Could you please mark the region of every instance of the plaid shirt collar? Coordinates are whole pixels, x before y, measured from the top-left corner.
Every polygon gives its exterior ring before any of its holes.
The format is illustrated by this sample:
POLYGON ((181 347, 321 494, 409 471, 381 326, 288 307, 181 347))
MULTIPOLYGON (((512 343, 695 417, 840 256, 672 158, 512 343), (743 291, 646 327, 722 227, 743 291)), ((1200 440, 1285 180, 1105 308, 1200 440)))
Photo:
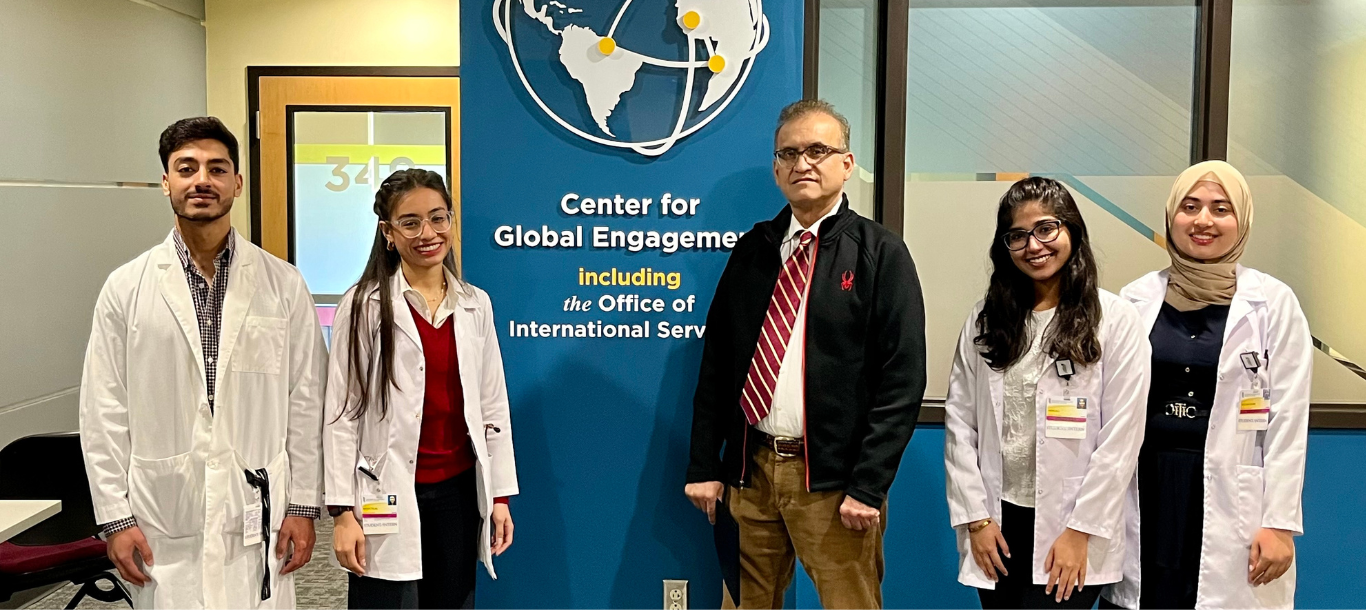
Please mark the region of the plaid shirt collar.
MULTIPOLYGON (((187 274, 192 273, 202 276, 194 262, 178 228, 173 231, 173 241, 178 256, 187 274)), ((235 252, 236 235, 235 228, 231 228, 227 237, 225 246, 214 259, 216 271, 229 267, 235 252)))

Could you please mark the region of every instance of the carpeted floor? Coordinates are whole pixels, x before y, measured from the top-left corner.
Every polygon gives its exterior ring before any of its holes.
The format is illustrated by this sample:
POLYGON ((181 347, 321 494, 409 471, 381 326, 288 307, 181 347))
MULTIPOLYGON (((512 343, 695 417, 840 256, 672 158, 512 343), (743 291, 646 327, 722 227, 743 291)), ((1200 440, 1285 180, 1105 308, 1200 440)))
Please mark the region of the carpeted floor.
MULTIPOLYGON (((330 558, 332 551, 332 520, 324 515, 316 524, 317 539, 312 559, 309 564, 296 573, 295 578, 297 607, 303 609, 346 609, 347 584, 345 572, 331 565, 330 558)), ((70 583, 26 607, 41 610, 57 610, 65 608, 67 603, 75 596, 78 588, 70 583)), ((83 609, 127 608, 126 604, 107 604, 87 597, 76 608, 83 609)))

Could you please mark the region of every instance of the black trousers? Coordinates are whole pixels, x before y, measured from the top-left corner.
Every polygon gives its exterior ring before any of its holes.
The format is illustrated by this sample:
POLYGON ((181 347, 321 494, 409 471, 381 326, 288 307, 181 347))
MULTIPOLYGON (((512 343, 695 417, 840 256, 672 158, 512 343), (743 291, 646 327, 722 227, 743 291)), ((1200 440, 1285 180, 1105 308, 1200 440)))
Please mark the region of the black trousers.
POLYGON ((1094 607, 1101 591, 1101 585, 1086 586, 1082 591, 1073 590, 1069 599, 1059 603, 1055 602, 1055 596, 1044 593, 1046 586, 1033 584, 1032 579, 1033 565, 1035 512, 1033 508, 1022 507, 1002 501, 1002 534, 1011 552, 1011 558, 1001 557, 1009 575, 999 577, 994 590, 978 589, 979 599, 984 609, 1026 609, 1049 608, 1089 609, 1094 607))
POLYGON ((481 518, 479 513, 474 471, 470 469, 443 482, 416 485, 416 496, 421 527, 422 579, 414 581, 388 581, 349 574, 348 607, 354 610, 473 608, 479 545, 489 543, 480 540, 481 518))

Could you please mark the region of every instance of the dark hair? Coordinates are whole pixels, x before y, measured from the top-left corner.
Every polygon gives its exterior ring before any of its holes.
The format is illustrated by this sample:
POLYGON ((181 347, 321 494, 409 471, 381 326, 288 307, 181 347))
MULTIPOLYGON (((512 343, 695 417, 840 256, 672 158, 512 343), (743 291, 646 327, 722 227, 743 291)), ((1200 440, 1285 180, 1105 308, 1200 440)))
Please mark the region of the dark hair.
POLYGON ((159 153, 163 168, 169 171, 169 160, 172 153, 197 140, 216 140, 226 147, 235 172, 239 171, 238 141, 223 123, 217 117, 195 117, 180 120, 167 127, 161 134, 159 142, 159 153))
POLYGON ((843 140, 842 147, 847 149, 850 145, 850 125, 847 119, 835 109, 833 105, 826 101, 819 99, 802 99, 787 105, 780 112, 775 130, 775 141, 783 126, 794 120, 813 113, 824 114, 834 119, 839 123, 843 140))
POLYGON ((993 369, 1004 370, 1019 360, 1027 351, 1030 339, 1026 332, 1026 323, 1035 302, 1033 281, 1017 267, 1003 241, 1004 234, 1012 229, 1015 211, 1035 201, 1062 222, 1069 232, 1072 254, 1060 270, 1060 298, 1053 321, 1045 332, 1045 352, 1052 357, 1069 359, 1078 364, 1091 364, 1100 360, 1101 352, 1098 329, 1102 314, 1099 298, 1097 266, 1090 246, 1086 225, 1070 192, 1058 181, 1041 177, 1031 177, 1016 182, 1001 198, 998 209, 996 230, 990 249, 993 271, 983 307, 977 319, 978 333, 973 342, 982 349, 983 357, 993 369))
MULTIPOLYGON (((397 250, 390 250, 382 231, 377 223, 375 236, 367 264, 350 297, 351 314, 347 331, 350 337, 347 369, 348 387, 355 387, 360 391, 356 405, 351 405, 349 396, 342 412, 350 411, 351 419, 360 419, 369 406, 371 387, 398 387, 393 375, 393 341, 394 327, 390 278, 399 271, 401 258, 397 250), (361 339, 372 335, 365 304, 376 289, 379 296, 379 371, 370 370, 376 359, 364 360, 360 347, 361 339)), ((406 169, 394 173, 383 181, 375 197, 374 212, 380 221, 390 220, 395 206, 407 194, 419 188, 428 188, 441 194, 448 210, 453 210, 453 201, 440 174, 423 169, 406 169)), ((443 261, 443 266, 459 279, 452 248, 443 261)), ((389 404, 388 391, 380 391, 380 419, 387 414, 389 404)))

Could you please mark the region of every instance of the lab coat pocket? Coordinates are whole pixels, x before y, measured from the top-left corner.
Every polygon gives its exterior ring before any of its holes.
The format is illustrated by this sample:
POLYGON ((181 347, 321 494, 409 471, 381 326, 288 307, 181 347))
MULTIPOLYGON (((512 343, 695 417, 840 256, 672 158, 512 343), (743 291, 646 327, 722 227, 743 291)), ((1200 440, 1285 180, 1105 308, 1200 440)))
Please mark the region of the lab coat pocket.
POLYGON ((152 459, 131 456, 129 475, 129 499, 133 514, 145 535, 175 538, 194 536, 202 533, 204 522, 202 464, 195 464, 190 452, 166 458, 152 459))
POLYGON ((366 475, 357 468, 355 472, 355 484, 357 501, 356 506, 360 506, 363 501, 363 496, 383 493, 385 489, 385 471, 389 460, 387 451, 382 451, 375 455, 362 453, 363 457, 369 465, 369 470, 374 474, 375 478, 366 475))
MULTIPOLYGON (((259 466, 254 467, 240 456, 235 454, 236 471, 230 474, 233 482, 229 489, 226 511, 225 532, 233 534, 244 534, 244 511, 247 506, 256 504, 261 498, 257 489, 247 481, 245 471, 250 470, 254 472, 259 466)), ((288 509, 290 482, 287 453, 282 451, 265 466, 269 480, 271 513, 270 518, 270 528, 273 533, 281 528, 288 509)))
POLYGON ((494 424, 485 422, 484 427, 485 432, 483 441, 484 449, 484 455, 491 460, 493 456, 493 449, 494 445, 504 442, 502 435, 502 429, 494 424))
POLYGON ((1261 527, 1262 520, 1264 491, 1263 468, 1258 466, 1238 465, 1236 471, 1236 476, 1238 499, 1238 542, 1245 548, 1249 547, 1256 533, 1261 527))
POLYGON ((272 374, 280 374, 287 339, 288 327, 286 319, 257 316, 247 316, 232 357, 232 370, 238 372, 246 372, 272 374))
POLYGON ((1061 502, 1062 500, 1062 523, 1066 524, 1071 518, 1082 485, 1085 477, 1083 476, 1067 477, 1063 481, 1061 502))

